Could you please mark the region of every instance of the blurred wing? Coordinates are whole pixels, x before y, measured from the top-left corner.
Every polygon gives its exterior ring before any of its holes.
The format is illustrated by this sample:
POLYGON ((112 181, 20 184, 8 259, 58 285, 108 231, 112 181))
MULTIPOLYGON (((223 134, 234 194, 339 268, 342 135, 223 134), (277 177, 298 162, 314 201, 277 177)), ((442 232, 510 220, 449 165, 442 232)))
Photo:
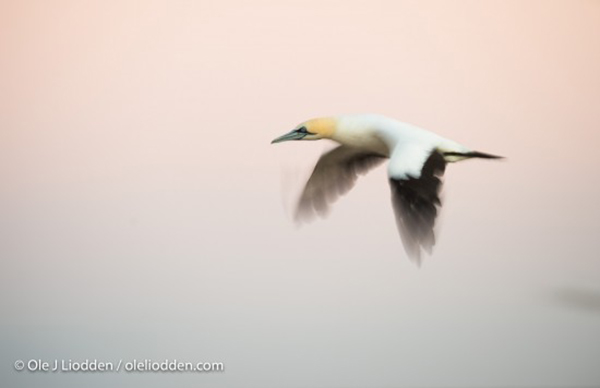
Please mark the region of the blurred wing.
MULTIPOLYGON (((435 243, 434 227, 438 209, 441 205, 439 194, 442 183, 440 179, 445 170, 446 163, 442 154, 435 150, 426 152, 420 162, 422 167, 418 178, 408 172, 403 173, 397 163, 402 163, 402 158, 389 162, 396 164, 396 174, 390 175, 390 181, 393 205, 398 229, 405 249, 410 258, 419 265, 421 261, 421 248, 430 253, 435 243)), ((414 167, 414 160, 410 163, 405 164, 410 168, 414 167)))
POLYGON ((299 200, 295 216, 297 221, 311 220, 316 215, 327 216, 330 204, 349 191, 354 185, 359 175, 363 175, 371 169, 382 163, 387 157, 343 145, 337 147, 321 156, 314 169, 311 176, 307 182, 299 200))

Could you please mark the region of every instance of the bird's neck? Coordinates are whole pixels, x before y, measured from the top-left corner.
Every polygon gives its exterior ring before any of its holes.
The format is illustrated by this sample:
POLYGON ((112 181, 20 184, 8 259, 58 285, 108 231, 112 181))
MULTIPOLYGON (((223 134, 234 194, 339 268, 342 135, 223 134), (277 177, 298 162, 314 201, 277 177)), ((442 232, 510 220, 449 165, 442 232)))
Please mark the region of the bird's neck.
POLYGON ((388 148, 381 138, 376 136, 376 132, 370 131, 359 131, 344 129, 338 129, 332 135, 330 139, 342 145, 376 153, 387 156, 388 154, 388 148))
POLYGON ((338 124, 335 131, 330 138, 335 141, 343 145, 363 149, 377 153, 385 156, 389 156, 390 150, 394 148, 398 140, 391 121, 385 117, 373 115, 363 115, 359 116, 351 116, 338 119, 338 124))

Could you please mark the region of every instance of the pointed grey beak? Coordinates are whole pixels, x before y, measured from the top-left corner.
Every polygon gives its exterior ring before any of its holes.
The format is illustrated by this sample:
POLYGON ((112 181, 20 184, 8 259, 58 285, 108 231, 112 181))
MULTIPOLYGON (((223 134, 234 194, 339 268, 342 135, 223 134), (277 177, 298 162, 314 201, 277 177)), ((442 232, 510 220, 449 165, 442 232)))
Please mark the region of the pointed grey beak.
POLYGON ((306 136, 307 134, 294 130, 277 138, 273 140, 272 140, 271 144, 283 142, 293 140, 300 140, 306 136))

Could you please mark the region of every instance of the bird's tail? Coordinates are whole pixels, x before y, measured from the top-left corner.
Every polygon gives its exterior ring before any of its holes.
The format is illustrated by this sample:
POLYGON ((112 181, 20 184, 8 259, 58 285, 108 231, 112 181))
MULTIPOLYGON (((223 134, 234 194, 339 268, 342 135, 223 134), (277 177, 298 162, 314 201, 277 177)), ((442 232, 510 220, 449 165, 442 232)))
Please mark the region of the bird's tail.
POLYGON ((504 157, 486 153, 475 151, 470 151, 466 152, 445 152, 442 154, 446 157, 454 158, 458 158, 460 160, 468 158, 473 158, 496 159, 504 159, 504 157))

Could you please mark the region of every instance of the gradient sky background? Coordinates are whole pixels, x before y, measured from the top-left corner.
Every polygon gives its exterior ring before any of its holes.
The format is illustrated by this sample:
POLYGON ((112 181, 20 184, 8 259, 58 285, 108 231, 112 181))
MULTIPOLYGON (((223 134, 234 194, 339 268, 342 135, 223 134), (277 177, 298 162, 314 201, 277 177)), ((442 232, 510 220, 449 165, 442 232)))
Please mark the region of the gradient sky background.
POLYGON ((0 6, 0 365, 2 387, 132 386, 293 387, 600 386, 600 181, 600 1, 327 2, 65 1, 4 1, 0 6), (310 117, 347 113, 379 113, 414 123, 482 151, 508 156, 504 162, 470 161, 448 167, 436 250, 420 269, 408 262, 395 228, 384 167, 372 172, 335 206, 330 218, 297 229, 289 218, 290 204, 327 142, 269 145, 270 140, 310 117), (210 374, 46 374, 14 371, 14 360, 31 358, 117 361, 139 359, 225 362, 226 372, 210 374))

